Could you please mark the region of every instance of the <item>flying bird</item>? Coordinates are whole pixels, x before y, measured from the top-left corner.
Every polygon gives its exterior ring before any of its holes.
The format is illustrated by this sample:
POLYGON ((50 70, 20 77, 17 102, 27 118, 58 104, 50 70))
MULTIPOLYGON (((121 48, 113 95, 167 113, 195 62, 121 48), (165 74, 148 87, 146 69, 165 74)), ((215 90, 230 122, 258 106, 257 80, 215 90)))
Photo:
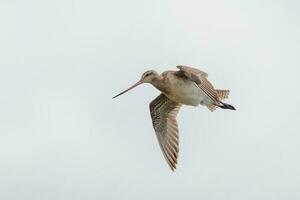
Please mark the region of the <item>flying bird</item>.
POLYGON ((207 79, 208 75, 206 72, 187 66, 179 65, 177 71, 166 71, 159 75, 156 71, 152 70, 146 71, 138 82, 126 90, 113 97, 115 98, 143 83, 150 83, 162 93, 150 103, 150 111, 153 125, 160 147, 165 158, 172 171, 176 170, 176 167, 179 149, 179 138, 178 127, 176 119, 179 110, 182 105, 198 106, 199 104, 207 107, 211 112, 218 108, 236 110, 233 106, 222 101, 223 99, 228 98, 229 90, 215 89, 211 83, 207 79))

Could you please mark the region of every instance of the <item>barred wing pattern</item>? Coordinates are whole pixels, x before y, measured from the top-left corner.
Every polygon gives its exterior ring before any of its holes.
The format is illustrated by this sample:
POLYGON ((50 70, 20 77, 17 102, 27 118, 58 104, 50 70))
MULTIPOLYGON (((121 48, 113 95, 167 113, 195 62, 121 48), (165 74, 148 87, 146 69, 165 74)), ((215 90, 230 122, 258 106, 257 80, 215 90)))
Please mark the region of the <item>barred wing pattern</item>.
POLYGON ((153 126, 157 136, 160 147, 166 160, 172 171, 174 171, 176 168, 177 161, 179 149, 179 140, 178 127, 176 119, 177 114, 181 106, 181 104, 174 102, 166 97, 164 94, 160 94, 158 97, 153 100, 150 104, 150 110, 153 126))

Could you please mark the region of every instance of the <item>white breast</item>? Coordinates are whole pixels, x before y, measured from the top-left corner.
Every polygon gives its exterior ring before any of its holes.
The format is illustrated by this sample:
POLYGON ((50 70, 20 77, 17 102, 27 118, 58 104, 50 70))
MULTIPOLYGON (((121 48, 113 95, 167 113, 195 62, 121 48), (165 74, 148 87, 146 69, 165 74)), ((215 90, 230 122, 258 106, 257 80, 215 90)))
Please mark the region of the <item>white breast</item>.
POLYGON ((170 84, 173 85, 169 88, 171 89, 170 93, 166 94, 168 98, 169 98, 174 101, 177 102, 187 105, 198 106, 199 104, 203 105, 207 105, 210 103, 210 99, 207 96, 197 85, 197 84, 191 81, 187 80, 182 80, 178 81, 178 78, 176 82, 177 83, 170 84))

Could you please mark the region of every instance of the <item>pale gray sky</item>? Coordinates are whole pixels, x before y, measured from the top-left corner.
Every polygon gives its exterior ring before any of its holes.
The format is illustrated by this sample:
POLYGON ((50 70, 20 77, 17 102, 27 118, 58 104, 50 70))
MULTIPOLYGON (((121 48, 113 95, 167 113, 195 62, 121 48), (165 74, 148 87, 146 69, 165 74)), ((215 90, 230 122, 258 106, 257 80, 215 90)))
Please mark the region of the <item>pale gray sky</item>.
POLYGON ((64 0, 0 0, 0 200, 90 200, 139 199, 148 200, 158 199, 257 200, 295 200, 300 198, 300 138, 299 117, 300 85, 299 76, 300 28, 299 1, 287 0, 270 1, 266 0, 243 1, 239 0, 219 1, 190 0, 148 1, 139 0, 117 1, 88 0, 84 1, 64 0), (129 93, 114 100, 110 98, 138 80, 145 70, 154 69, 160 72, 174 68, 178 64, 194 65, 209 73, 209 78, 217 88, 229 88, 231 92, 228 102, 236 107, 238 111, 218 110, 212 113, 203 107, 183 107, 178 116, 180 131, 180 154, 178 168, 175 173, 170 171, 160 151, 151 123, 148 104, 160 93, 149 85, 141 86, 129 93))

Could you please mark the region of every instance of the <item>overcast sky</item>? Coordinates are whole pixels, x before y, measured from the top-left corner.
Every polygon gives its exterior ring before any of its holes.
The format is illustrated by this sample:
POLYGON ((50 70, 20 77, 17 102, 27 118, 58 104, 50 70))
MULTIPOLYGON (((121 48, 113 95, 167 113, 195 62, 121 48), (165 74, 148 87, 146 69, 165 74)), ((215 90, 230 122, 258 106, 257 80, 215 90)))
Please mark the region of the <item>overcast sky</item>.
POLYGON ((165 199, 250 200, 295 200, 300 198, 300 116, 299 100, 300 83, 299 76, 300 29, 299 0, 255 0, 251 1, 231 0, 226 1, 184 0, 155 0, 149 1, 139 0, 117 1, 87 0, 83 1, 67 0, 0 0, 0 200, 112 200, 116 199, 141 200, 165 199), (170 170, 161 153, 151 122, 148 105, 160 93, 150 85, 141 85, 133 91, 116 99, 112 97, 138 80, 144 71, 151 69, 161 72, 175 68, 179 64, 191 65, 207 72, 210 80, 216 88, 231 89, 230 97, 227 102, 235 106, 238 111, 218 110, 212 113, 204 107, 182 107, 178 116, 180 132, 180 151, 178 168, 175 173, 170 170))

